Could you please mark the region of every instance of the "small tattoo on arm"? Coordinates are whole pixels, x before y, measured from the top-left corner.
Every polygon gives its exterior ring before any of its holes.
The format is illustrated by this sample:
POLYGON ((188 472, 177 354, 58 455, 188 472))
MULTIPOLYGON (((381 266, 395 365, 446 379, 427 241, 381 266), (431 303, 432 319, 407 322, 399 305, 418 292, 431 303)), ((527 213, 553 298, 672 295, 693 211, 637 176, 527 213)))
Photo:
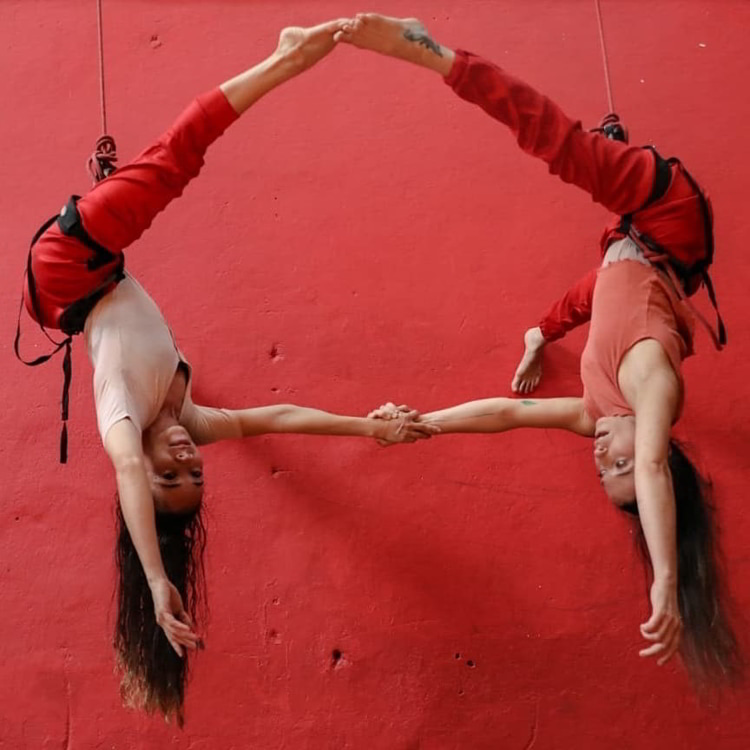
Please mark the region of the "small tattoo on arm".
POLYGON ((443 56, 440 47, 430 36, 426 29, 407 29, 403 35, 408 41, 416 42, 421 45, 430 50, 441 57, 443 56))
POLYGON ((521 403, 522 405, 527 406, 531 406, 536 404, 536 402, 532 400, 522 400, 521 403))

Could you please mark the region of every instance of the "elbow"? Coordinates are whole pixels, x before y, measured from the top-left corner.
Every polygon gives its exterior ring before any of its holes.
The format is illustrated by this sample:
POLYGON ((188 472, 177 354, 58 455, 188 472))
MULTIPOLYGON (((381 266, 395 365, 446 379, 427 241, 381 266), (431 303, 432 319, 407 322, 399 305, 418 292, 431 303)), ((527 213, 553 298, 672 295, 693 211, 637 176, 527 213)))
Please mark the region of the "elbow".
POLYGON ((116 473, 118 477, 127 476, 136 473, 141 473, 145 472, 145 465, 143 456, 138 454, 130 453, 115 456, 112 461, 116 473))
POLYGON ((666 456, 649 456, 641 458, 636 457, 636 473, 645 477, 652 477, 669 476, 670 473, 668 460, 666 456))
POLYGON ((636 459, 635 468, 635 478, 636 496, 640 496, 651 495, 656 488, 664 488, 664 491, 672 486, 672 475, 669 468, 669 461, 665 458, 653 458, 636 459))
POLYGON ((297 405, 286 403, 288 404, 278 404, 273 406, 273 411, 268 422, 268 432, 284 432, 289 423, 289 421, 299 409, 297 405))

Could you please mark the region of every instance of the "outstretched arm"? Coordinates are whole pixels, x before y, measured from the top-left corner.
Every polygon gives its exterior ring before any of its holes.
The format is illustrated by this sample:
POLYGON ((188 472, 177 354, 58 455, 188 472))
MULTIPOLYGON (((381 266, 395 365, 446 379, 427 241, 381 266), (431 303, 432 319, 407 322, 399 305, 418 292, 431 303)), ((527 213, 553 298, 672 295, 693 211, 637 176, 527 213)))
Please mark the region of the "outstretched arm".
POLYGON ((403 413, 398 419, 386 421, 368 417, 364 418, 338 415, 312 408, 302 407, 289 404, 278 405, 246 409, 236 412, 243 436, 250 436, 271 433, 287 433, 367 437, 374 438, 384 443, 413 442, 418 439, 428 438, 438 430, 434 425, 415 422, 416 412, 403 413))
POLYGON ((438 426, 414 421, 419 413, 409 410, 398 414, 397 419, 386 421, 370 417, 365 418, 339 415, 317 409, 287 404, 280 404, 238 410, 222 409, 193 405, 182 414, 187 428, 196 443, 204 444, 226 439, 256 436, 266 434, 300 434, 363 437, 374 438, 384 445, 399 443, 409 443, 428 438, 439 431, 438 426))
MULTIPOLYGON (((458 433, 495 433, 522 428, 553 428, 566 430, 584 436, 592 436, 594 432, 594 422, 585 411, 582 398, 525 399, 521 400, 499 397, 468 402, 455 406, 421 415, 418 422, 439 427, 439 434, 458 433)), ((388 403, 370 414, 381 419, 392 419, 409 407, 388 403)))

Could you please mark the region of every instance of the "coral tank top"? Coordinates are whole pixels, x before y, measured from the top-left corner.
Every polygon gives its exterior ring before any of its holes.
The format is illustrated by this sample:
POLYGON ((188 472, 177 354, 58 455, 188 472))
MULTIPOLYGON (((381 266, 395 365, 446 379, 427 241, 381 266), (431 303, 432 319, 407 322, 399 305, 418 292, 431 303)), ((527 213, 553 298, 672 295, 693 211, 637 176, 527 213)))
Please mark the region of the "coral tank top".
MULTIPOLYGON (((694 318, 687 304, 679 298, 668 280, 652 266, 633 260, 621 260, 599 268, 593 295, 591 321, 588 339, 581 358, 584 406, 588 414, 595 420, 605 416, 634 415, 633 411, 620 391, 617 376, 623 357, 638 342, 645 339, 654 339, 660 343, 668 357, 677 376, 682 390, 681 361, 693 352, 694 318)), ((682 408, 682 397, 678 415, 682 408)))

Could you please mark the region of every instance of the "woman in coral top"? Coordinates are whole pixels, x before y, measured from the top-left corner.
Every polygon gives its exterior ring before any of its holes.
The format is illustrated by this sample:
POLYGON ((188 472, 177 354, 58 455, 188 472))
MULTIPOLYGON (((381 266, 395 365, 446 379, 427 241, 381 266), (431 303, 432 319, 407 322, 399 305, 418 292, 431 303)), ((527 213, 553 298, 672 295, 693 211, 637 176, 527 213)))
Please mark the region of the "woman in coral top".
MULTIPOLYGON (((615 505, 637 515, 653 573, 650 595, 652 615, 639 629, 648 643, 639 654, 656 657, 661 665, 679 650, 696 680, 736 677, 740 667, 737 643, 724 606, 714 522, 705 483, 669 433, 680 414, 684 393, 680 362, 692 352, 693 318, 668 276, 651 264, 636 243, 617 229, 618 221, 605 231, 602 241, 603 262, 596 275, 591 302, 591 328, 581 363, 583 397, 519 400, 503 398, 484 399, 421 415, 421 420, 439 426, 442 433, 489 433, 524 427, 561 428, 593 439, 594 460, 602 486, 615 505)), ((360 14, 336 36, 342 41, 423 66, 440 74, 457 95, 479 106, 510 129, 523 150, 546 161, 552 174, 589 192, 594 200, 621 216, 634 213, 639 230, 690 258, 705 252, 705 218, 695 189, 679 164, 671 166, 662 196, 652 201, 658 159, 652 151, 634 147, 582 129, 546 97, 488 61, 464 51, 454 51, 437 43, 417 19, 395 19, 373 14, 360 14)), ((400 416, 400 409, 390 403, 372 414, 386 419, 400 416)))

